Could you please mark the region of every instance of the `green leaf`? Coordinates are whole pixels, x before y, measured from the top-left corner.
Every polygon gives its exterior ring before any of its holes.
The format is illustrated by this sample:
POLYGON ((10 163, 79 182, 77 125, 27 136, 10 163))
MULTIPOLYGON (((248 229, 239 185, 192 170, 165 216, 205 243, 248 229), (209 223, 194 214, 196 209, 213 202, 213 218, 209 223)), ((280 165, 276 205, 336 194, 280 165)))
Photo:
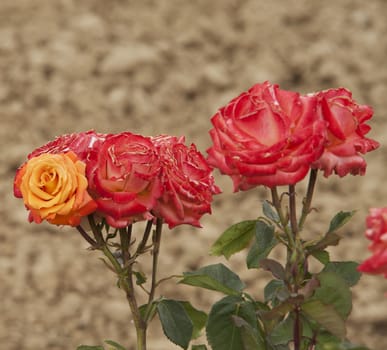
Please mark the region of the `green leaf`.
POLYGON ((261 314, 261 318, 265 321, 275 320, 276 321, 282 320, 286 315, 294 309, 294 304, 289 300, 285 301, 274 307, 269 311, 261 314))
POLYGON ((324 237, 315 244, 306 248, 309 254, 313 254, 315 252, 322 251, 329 246, 335 246, 338 244, 342 237, 335 233, 327 233, 324 237))
POLYGON ((326 265, 323 270, 324 272, 328 272, 330 271, 335 273, 340 276, 343 280, 345 280, 347 284, 351 287, 357 284, 361 276, 361 272, 357 271, 358 263, 351 261, 345 261, 343 262, 331 262, 326 265))
POLYGON ((289 297, 289 293, 283 281, 275 279, 276 280, 272 280, 265 286, 264 291, 264 298, 265 302, 279 300, 284 300, 289 297))
POLYGON ((147 280, 147 279, 144 273, 143 272, 133 271, 134 276, 135 274, 136 279, 136 283, 137 285, 141 285, 145 283, 147 280))
POLYGON ((114 350, 126 350, 123 346, 116 342, 111 340, 105 340, 105 343, 109 345, 114 346, 114 350))
POLYGON ((198 270, 191 272, 187 272, 183 273, 184 278, 178 282, 189 285, 190 285, 221 292, 225 294, 232 295, 238 295, 245 287, 239 276, 222 264, 215 264, 206 266, 198 270))
POLYGON ((139 307, 140 314, 143 319, 149 322, 150 321, 153 319, 157 311, 157 305, 159 301, 160 300, 155 300, 157 301, 153 301, 149 309, 148 314, 149 315, 146 315, 148 308, 148 304, 144 304, 139 307))
MULTIPOLYGON (((269 311, 270 309, 270 307, 266 304, 263 302, 256 300, 254 300, 254 303, 256 311, 260 310, 261 311, 269 311)), ((244 296, 246 296, 249 294, 245 293, 244 292, 244 296)), ((249 296, 250 300, 252 300, 252 298, 253 297, 249 296)))
POLYGON ((316 289, 320 287, 320 282, 316 276, 312 276, 311 278, 306 280, 306 282, 302 288, 298 290, 298 293, 303 295, 305 299, 307 299, 311 297, 314 293, 316 289))
POLYGON ((370 350, 370 349, 364 346, 360 346, 358 345, 352 344, 346 341, 345 341, 340 344, 343 349, 344 350, 370 350))
POLYGON ((202 328, 203 330, 205 326, 207 321, 207 315, 205 312, 198 310, 192 306, 189 302, 184 301, 180 301, 180 303, 184 308, 191 321, 193 325, 192 339, 194 339, 198 338, 201 334, 202 328))
POLYGON ((324 304, 319 300, 310 300, 301 305, 301 310, 310 318, 315 321, 331 333, 335 335, 340 338, 344 338, 346 333, 345 324, 343 319, 335 309, 332 305, 328 305, 324 304))
POLYGON ((257 330, 257 328, 254 328, 247 322, 242 318, 237 316, 232 316, 233 321, 238 328, 240 328, 243 347, 243 349, 249 350, 260 349, 264 346, 264 342, 262 338, 257 330))
MULTIPOLYGON (((270 336, 271 343, 274 345, 286 345, 290 343, 293 339, 294 317, 289 316, 284 320, 277 324, 271 333, 270 336)), ((308 323, 304 318, 300 318, 302 329, 302 336, 310 339, 313 335, 312 331, 308 323)))
POLYGON ((256 220, 248 220, 233 225, 226 230, 216 241, 211 247, 210 254, 217 256, 224 255, 228 259, 232 255, 240 251, 246 247, 250 242, 254 234, 255 230, 256 220))
POLYGON ((273 226, 268 224, 263 221, 256 221, 255 241, 251 248, 249 252, 246 260, 248 268, 258 268, 261 260, 267 257, 274 246, 278 243, 274 235, 275 230, 273 226))
POLYGON ((82 345, 78 346, 76 350, 103 350, 105 349, 101 346, 91 346, 85 345, 82 345))
POLYGON ((243 350, 264 349, 264 343, 259 333, 257 319, 255 312, 255 308, 253 303, 246 301, 241 296, 228 296, 214 304, 210 312, 206 328, 208 341, 213 350, 243 350), (259 346, 249 347, 252 341, 254 345, 254 339, 259 346), (249 339, 242 340, 245 336, 249 339))
POLYGON ((281 344, 270 348, 270 350, 290 350, 288 345, 285 345, 281 344))
POLYGON ((273 275, 275 277, 281 280, 285 280, 286 275, 284 267, 281 264, 275 260, 271 259, 261 259, 259 265, 259 267, 263 268, 265 270, 270 271, 273 275))
POLYGON ((270 335, 270 339, 272 344, 275 345, 281 345, 279 344, 287 345, 293 338, 293 333, 294 321, 289 317, 279 323, 278 324, 273 330, 270 335))
POLYGON ((280 220, 278 214, 273 208, 272 204, 269 201, 265 200, 264 199, 262 207, 263 213, 264 215, 275 222, 279 222, 280 220))
POLYGON ((322 272, 316 276, 320 282, 320 286, 316 289, 312 299, 316 299, 322 302, 325 306, 331 305, 344 320, 347 318, 351 311, 352 305, 352 295, 348 285, 346 281, 333 271, 329 271, 327 272, 322 272))
POLYGON ((360 346, 358 345, 352 344, 345 340, 343 340, 327 332, 320 332, 317 337, 317 339, 316 350, 370 350, 370 349, 364 346, 360 346))
POLYGON ((157 304, 157 309, 159 317, 164 333, 167 337, 171 341, 184 349, 187 349, 189 345, 193 331, 193 325, 184 308, 180 303, 174 300, 163 299, 157 304))
POLYGON ((348 222, 355 213, 355 211, 346 212, 340 211, 340 212, 336 214, 333 218, 330 223, 330 225, 327 233, 331 233, 337 230, 348 222))
POLYGON ((330 260, 330 257, 328 252, 324 250, 319 250, 317 251, 313 251, 311 255, 316 259, 322 263, 324 265, 328 264, 330 260))
POLYGON ((192 346, 191 350, 207 350, 207 347, 203 344, 199 345, 192 345, 192 346))

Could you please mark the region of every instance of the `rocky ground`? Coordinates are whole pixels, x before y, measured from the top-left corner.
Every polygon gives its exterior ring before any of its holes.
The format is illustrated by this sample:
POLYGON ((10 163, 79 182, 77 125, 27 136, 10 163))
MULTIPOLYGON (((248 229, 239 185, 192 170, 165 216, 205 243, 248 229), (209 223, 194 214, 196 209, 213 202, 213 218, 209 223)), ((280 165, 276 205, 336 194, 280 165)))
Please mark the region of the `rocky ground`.
MULTIPOLYGON (((343 231, 345 238, 340 246, 330 250, 334 258, 360 261, 368 256, 367 243, 363 236, 365 216, 369 207, 387 205, 386 169, 387 91, 387 52, 387 2, 383 0, 364 1, 258 0, 169 1, 99 0, 0 0, 0 193, 2 199, 0 205, 0 345, 9 350, 69 350, 82 343, 97 344, 106 339, 113 339, 133 349, 133 328, 126 310, 126 303, 112 276, 74 230, 27 223, 27 215, 20 200, 13 198, 12 183, 15 170, 31 150, 61 134, 92 129, 102 132, 130 131, 147 135, 161 134, 186 135, 187 141, 196 143, 203 152, 209 145, 209 119, 218 108, 255 83, 268 80, 302 93, 340 86, 350 88, 359 102, 372 105, 375 112, 370 136, 381 143, 380 149, 367 156, 367 176, 320 179, 315 204, 319 211, 314 216, 313 229, 324 227, 332 215, 339 210, 357 209, 357 215, 343 231)), ((259 214, 259 202, 268 195, 264 189, 243 193, 231 194, 231 181, 215 174, 225 193, 215 199, 213 215, 204 217, 202 230, 184 227, 163 234, 160 275, 176 273, 221 261, 240 271, 250 290, 259 298, 266 275, 244 270, 242 253, 227 262, 207 255, 208 247, 226 227, 237 220, 255 217, 259 214)), ((354 307, 348 328, 349 338, 376 350, 387 348, 386 283, 382 277, 364 276, 354 291, 354 307)), ((161 291, 165 296, 189 299, 195 306, 206 308, 221 296, 214 293, 207 294, 168 282, 161 291)), ((175 349, 162 335, 157 323, 150 330, 150 350, 175 349)))

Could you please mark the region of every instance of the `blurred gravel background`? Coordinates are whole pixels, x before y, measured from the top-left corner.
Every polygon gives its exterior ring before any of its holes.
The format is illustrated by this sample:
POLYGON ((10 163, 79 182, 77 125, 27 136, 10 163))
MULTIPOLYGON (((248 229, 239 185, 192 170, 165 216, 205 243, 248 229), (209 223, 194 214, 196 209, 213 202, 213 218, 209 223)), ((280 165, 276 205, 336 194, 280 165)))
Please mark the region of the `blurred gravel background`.
MULTIPOLYGON (((115 0, 1 0, 0 5, 0 202, 0 348, 10 350, 74 350, 78 344, 99 344, 105 339, 113 339, 134 350, 134 332, 126 307, 125 298, 115 286, 115 279, 97 258, 98 253, 90 251, 75 230, 47 225, 29 224, 21 201, 12 197, 12 183, 15 170, 31 150, 61 134, 92 129, 102 132, 118 132, 126 130, 147 135, 161 134, 186 135, 187 141, 196 143, 203 153, 209 145, 210 118, 218 108, 255 83, 270 80, 284 88, 304 93, 342 85, 353 91, 356 101, 374 106, 375 115, 370 136, 382 143, 380 149, 367 156, 368 168, 366 177, 356 177, 320 179, 315 202, 318 211, 309 227, 312 233, 323 229, 336 211, 358 209, 357 215, 343 231, 346 237, 340 246, 331 250, 332 258, 361 261, 368 256, 363 231, 367 207, 387 205, 386 169, 387 91, 387 2, 383 0, 364 1, 360 0, 323 1, 309 0, 246 0, 145 1, 115 0)), ((162 246, 160 275, 165 276, 221 261, 240 271, 251 292, 260 298, 267 275, 245 270, 243 253, 235 256, 229 262, 206 255, 210 245, 226 227, 237 220, 255 217, 260 214, 260 201, 268 195, 264 188, 246 193, 231 194, 231 181, 216 174, 218 183, 225 191, 215 199, 213 215, 204 217, 202 230, 184 227, 171 231, 165 230, 162 246)), ((382 277, 365 276, 354 292, 354 309, 348 328, 348 337, 375 350, 386 349, 387 307, 387 285, 382 277)), ((221 296, 213 292, 205 294, 192 288, 177 285, 170 280, 161 291, 164 296, 189 299, 195 306, 206 309, 221 296)), ((149 350, 178 349, 165 340, 156 321, 149 333, 149 350)), ((143 270, 149 269, 144 261, 143 270)))

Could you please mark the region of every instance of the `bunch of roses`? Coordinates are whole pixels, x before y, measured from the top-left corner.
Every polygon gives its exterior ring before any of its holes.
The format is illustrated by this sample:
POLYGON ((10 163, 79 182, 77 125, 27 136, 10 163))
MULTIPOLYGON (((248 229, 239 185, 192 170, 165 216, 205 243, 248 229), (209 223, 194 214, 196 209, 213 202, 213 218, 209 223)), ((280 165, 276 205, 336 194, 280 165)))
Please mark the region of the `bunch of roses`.
POLYGON ((119 228, 140 220, 147 220, 157 217, 163 218, 171 227, 184 223, 199 226, 199 220, 202 215, 211 211, 212 195, 221 192, 214 184, 211 165, 232 178, 235 191, 249 189, 259 185, 271 187, 294 184, 302 180, 311 169, 321 169, 326 177, 334 173, 342 177, 348 174, 365 174, 366 163, 361 155, 375 149, 380 145, 375 141, 365 137, 370 128, 366 123, 373 115, 372 107, 360 105, 353 100, 351 92, 343 88, 332 89, 305 95, 290 91, 282 90, 276 85, 266 82, 256 85, 232 100, 212 117, 213 128, 209 131, 214 144, 207 151, 209 155, 207 160, 197 151, 195 146, 185 147, 184 138, 161 136, 152 138, 125 132, 118 134, 99 134, 92 131, 62 136, 31 153, 26 163, 17 171, 14 187, 16 197, 23 197, 26 206, 30 211, 30 221, 40 222, 44 219, 55 224, 78 225, 82 217, 94 212, 105 218, 109 225, 119 228))
POLYGON ((212 117, 213 128, 210 133, 214 145, 208 149, 209 156, 208 160, 209 164, 220 169, 222 173, 230 176, 234 184, 234 191, 247 190, 258 185, 264 185, 271 187, 282 185, 293 185, 303 179, 310 169, 321 169, 326 177, 334 172, 342 177, 348 174, 365 174, 366 164, 361 155, 378 148, 379 143, 365 136, 371 128, 364 123, 374 115, 371 107, 357 104, 352 98, 351 92, 343 88, 331 89, 315 93, 304 95, 295 92, 282 90, 266 81, 262 84, 257 84, 231 101, 212 117))
POLYGON ((371 274, 383 274, 386 279, 387 277, 387 207, 382 208, 371 208, 366 220, 366 224, 367 228, 365 234, 368 239, 372 241, 369 248, 372 253, 372 256, 366 260, 358 267, 359 271, 371 274))
POLYGON ((104 218, 109 225, 118 228, 124 227, 136 221, 152 219, 156 217, 162 218, 171 227, 185 223, 200 227, 199 220, 203 214, 211 212, 212 195, 221 192, 215 185, 210 168, 202 155, 193 144, 188 148, 184 143, 184 139, 168 136, 146 137, 128 132, 116 134, 101 134, 90 131, 61 136, 32 152, 25 163, 17 171, 14 183, 14 193, 16 197, 23 198, 26 207, 29 211, 29 221, 39 223, 45 220, 53 224, 78 226, 83 216, 94 213, 104 218))

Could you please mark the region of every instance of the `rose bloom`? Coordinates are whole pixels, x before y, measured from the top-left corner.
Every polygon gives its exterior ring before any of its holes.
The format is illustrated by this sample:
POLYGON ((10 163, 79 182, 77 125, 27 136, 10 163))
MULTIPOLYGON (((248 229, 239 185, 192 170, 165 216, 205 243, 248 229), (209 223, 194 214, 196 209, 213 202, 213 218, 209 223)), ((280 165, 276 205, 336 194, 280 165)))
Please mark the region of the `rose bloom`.
POLYGON ((371 246, 370 251, 371 249, 373 255, 357 267, 360 272, 371 274, 382 274, 387 279, 387 243, 381 244, 380 242, 379 244, 375 244, 371 246))
POLYGON ((359 271, 372 274, 383 274, 387 279, 387 207, 382 208, 371 208, 366 220, 366 226, 367 228, 365 233, 366 237, 372 241, 372 242, 369 248, 373 255, 358 266, 359 271))
POLYGON ((234 184, 234 191, 250 189, 258 185, 274 186, 294 184, 303 179, 308 172, 312 163, 322 155, 325 138, 325 123, 316 112, 317 104, 317 98, 312 96, 302 96, 294 92, 281 90, 278 86, 266 82, 254 86, 234 99, 216 113, 211 120, 214 127, 210 132, 213 143, 212 147, 207 150, 209 164, 220 169, 222 173, 231 176, 234 184))
POLYGON ((360 154, 364 154, 377 148, 379 143, 364 136, 369 132, 370 127, 364 123, 371 118, 373 114, 372 108, 366 105, 359 105, 352 98, 351 92, 343 88, 331 89, 313 94, 318 97, 319 105, 319 112, 327 122, 328 128, 327 140, 323 154, 313 165, 313 167, 324 171, 324 176, 328 177, 333 171, 341 177, 349 174, 358 175, 364 175, 366 170, 366 163, 360 154))
POLYGON ((62 135, 42 146, 38 148, 28 155, 28 159, 32 158, 45 153, 49 153, 53 154, 64 153, 72 151, 77 155, 80 160, 87 161, 90 152, 92 152, 96 149, 98 149, 99 144, 106 138, 105 134, 96 133, 92 130, 78 133, 66 134, 62 135))
POLYGON ((33 157, 24 164, 17 172, 14 183, 14 193, 16 197, 23 198, 25 204, 30 213, 29 218, 30 222, 40 223, 44 220, 57 225, 68 225, 75 226, 79 225, 82 217, 94 212, 96 208, 96 204, 87 192, 88 182, 85 176, 85 163, 79 160, 73 151, 62 154, 43 154, 33 157))
POLYGON ((195 226, 200 227, 200 218, 206 213, 211 213, 211 205, 213 194, 221 193, 219 188, 215 186, 212 171, 202 154, 197 150, 194 144, 189 147, 184 144, 184 137, 159 136, 152 139, 158 150, 161 161, 161 181, 164 189, 161 197, 159 198, 153 211, 155 216, 163 218, 170 228, 174 227, 181 224, 189 224, 195 226))
POLYGON ((152 219, 150 211, 154 206, 157 198, 161 195, 162 188, 159 180, 160 164, 156 149, 149 138, 127 132, 114 135, 107 135, 105 139, 96 152, 91 153, 87 169, 90 190, 98 205, 98 210, 110 225, 117 228, 124 227, 136 221, 152 219))
POLYGON ((382 208, 370 208, 369 214, 366 219, 366 226, 367 228, 365 234, 367 238, 375 243, 383 243, 381 242, 387 243, 387 207, 382 208))

